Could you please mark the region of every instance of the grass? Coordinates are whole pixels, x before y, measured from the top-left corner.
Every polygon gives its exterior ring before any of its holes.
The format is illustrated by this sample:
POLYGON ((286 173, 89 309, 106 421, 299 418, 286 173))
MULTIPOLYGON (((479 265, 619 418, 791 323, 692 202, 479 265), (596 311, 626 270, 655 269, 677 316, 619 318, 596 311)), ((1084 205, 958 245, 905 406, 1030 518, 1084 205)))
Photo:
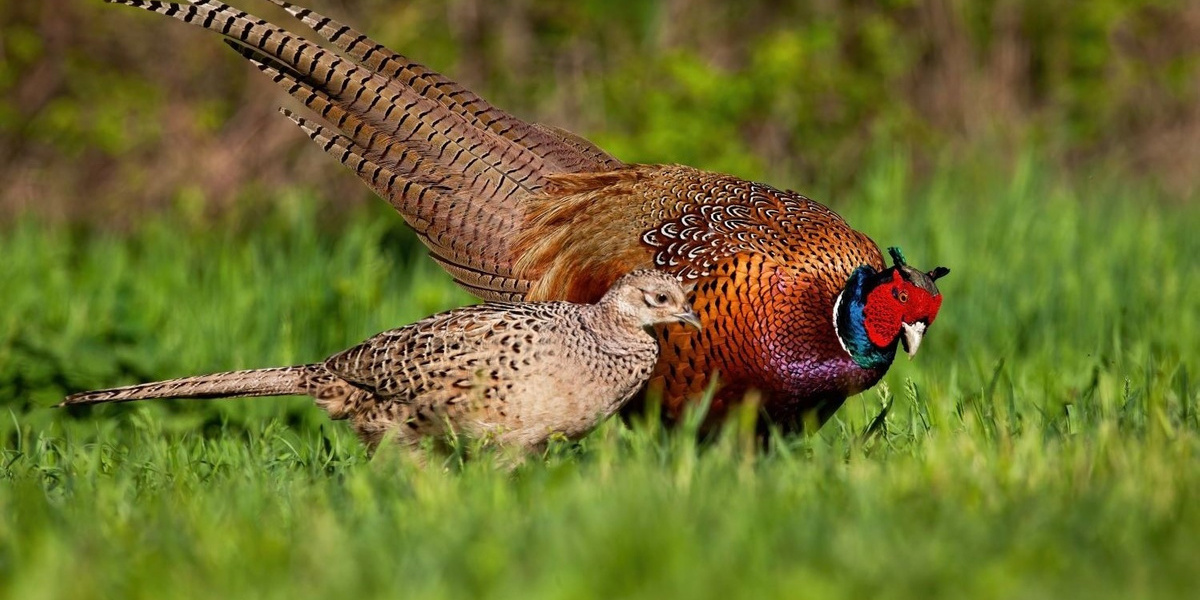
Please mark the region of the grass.
POLYGON ((1200 389, 1195 382, 1200 345, 1200 239, 1194 234, 1200 207, 1158 199, 1153 188, 1099 178, 1075 180, 1046 171, 1031 157, 1012 168, 944 166, 925 185, 911 183, 905 160, 878 159, 833 207, 882 245, 899 244, 917 266, 949 265, 944 308, 915 361, 898 360, 881 387, 852 399, 818 435, 776 441, 762 453, 736 424, 704 444, 646 421, 607 424, 577 446, 561 445, 509 476, 494 470, 491 457, 418 468, 385 451, 369 461, 345 425, 330 423, 304 399, 142 403, 68 413, 45 408, 70 391, 201 372, 316 360, 376 332, 471 300, 428 261, 382 203, 329 228, 302 194, 282 193, 265 215, 249 211, 208 226, 181 213, 155 218, 124 236, 42 226, 31 220, 4 226, 0 241, 0 432, 0 595, 13 598, 620 597, 974 597, 1178 597, 1192 593, 1200 550, 1200 389), (865 444, 857 437, 884 400, 892 403, 886 433, 865 444))

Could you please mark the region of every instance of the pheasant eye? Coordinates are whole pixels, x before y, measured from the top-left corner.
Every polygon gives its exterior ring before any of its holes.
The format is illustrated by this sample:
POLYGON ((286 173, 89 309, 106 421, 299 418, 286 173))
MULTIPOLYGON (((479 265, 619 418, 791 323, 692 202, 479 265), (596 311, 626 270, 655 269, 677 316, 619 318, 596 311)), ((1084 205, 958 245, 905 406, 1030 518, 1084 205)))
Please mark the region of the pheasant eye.
POLYGON ((664 293, 659 293, 655 298, 657 304, 661 305, 666 303, 669 297, 664 293))
POLYGON ((895 290, 894 288, 892 292, 895 299, 901 303, 906 303, 908 299, 908 293, 902 290, 895 290))

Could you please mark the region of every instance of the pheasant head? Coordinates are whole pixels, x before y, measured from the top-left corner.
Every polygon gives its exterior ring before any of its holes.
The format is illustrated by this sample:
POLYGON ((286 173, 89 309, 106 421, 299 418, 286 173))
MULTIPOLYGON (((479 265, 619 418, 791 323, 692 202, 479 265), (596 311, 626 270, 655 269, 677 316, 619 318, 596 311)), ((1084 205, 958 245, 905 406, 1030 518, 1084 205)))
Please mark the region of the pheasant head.
POLYGON ((893 247, 888 250, 893 260, 893 267, 880 271, 864 265, 854 271, 835 304, 834 317, 839 340, 855 362, 863 368, 886 367, 894 358, 897 345, 901 345, 910 358, 915 355, 928 328, 936 318, 943 298, 934 282, 950 272, 947 267, 938 267, 928 272, 923 272, 908 265, 899 248, 893 247))

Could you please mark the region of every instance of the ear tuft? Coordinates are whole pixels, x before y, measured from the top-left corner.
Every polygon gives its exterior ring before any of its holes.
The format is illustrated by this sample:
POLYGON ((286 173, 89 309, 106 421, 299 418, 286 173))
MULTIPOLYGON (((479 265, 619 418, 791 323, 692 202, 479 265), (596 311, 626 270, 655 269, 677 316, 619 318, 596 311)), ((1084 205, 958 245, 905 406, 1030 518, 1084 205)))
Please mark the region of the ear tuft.
POLYGON ((939 266, 927 274, 934 281, 947 275, 950 273, 950 269, 943 266, 939 266))
POLYGON ((888 247, 888 252, 892 259, 895 267, 899 267, 906 266, 906 260, 900 248, 896 246, 888 247))

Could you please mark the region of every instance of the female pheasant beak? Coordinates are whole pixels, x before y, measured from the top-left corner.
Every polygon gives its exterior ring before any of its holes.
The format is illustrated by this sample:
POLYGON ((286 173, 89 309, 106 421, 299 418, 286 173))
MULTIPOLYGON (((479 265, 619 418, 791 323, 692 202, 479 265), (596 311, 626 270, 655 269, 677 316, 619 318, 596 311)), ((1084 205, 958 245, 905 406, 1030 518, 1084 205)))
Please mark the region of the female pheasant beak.
POLYGON ((915 356, 917 352, 927 328, 927 324, 921 320, 913 323, 902 323, 902 330, 901 343, 910 360, 915 356))
POLYGON ((702 324, 697 314, 689 309, 683 312, 672 315, 680 322, 689 325, 699 330, 702 328, 702 324))

